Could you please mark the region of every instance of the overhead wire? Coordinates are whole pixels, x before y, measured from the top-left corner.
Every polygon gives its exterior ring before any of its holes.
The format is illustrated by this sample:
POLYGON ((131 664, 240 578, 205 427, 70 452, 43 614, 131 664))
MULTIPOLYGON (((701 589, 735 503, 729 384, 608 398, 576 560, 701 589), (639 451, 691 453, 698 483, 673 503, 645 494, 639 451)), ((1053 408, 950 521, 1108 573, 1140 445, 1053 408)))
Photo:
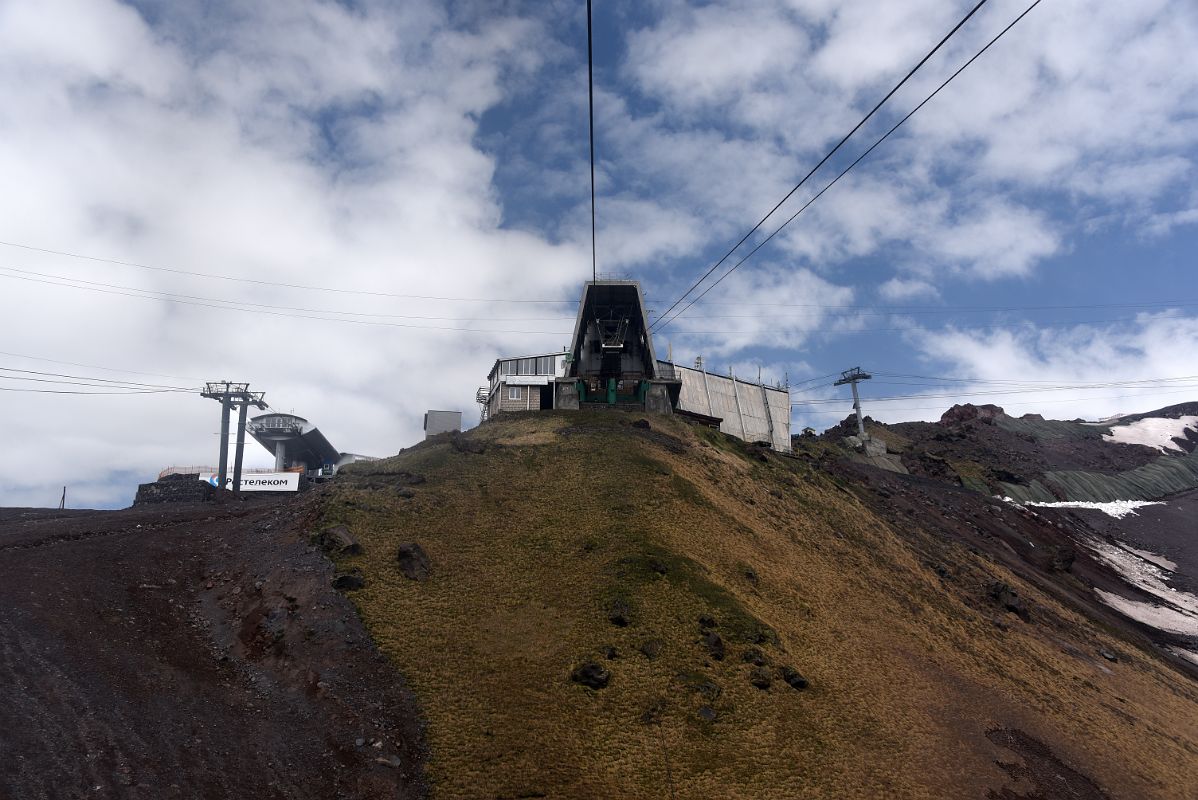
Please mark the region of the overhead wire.
POLYGON ((848 140, 875 115, 888 100, 939 50, 988 0, 981 0, 881 99, 813 168, 721 258, 714 264, 689 288, 673 303, 659 319, 666 317, 693 291, 729 258, 743 244, 829 160, 833 157, 848 140))
POLYGON ((71 384, 93 386, 108 386, 114 388, 142 388, 165 389, 176 391, 199 391, 199 387, 183 387, 158 384, 149 384, 111 379, 97 378, 59 373, 52 373, 17 369, 13 368, 0 366, 0 372, 7 373, 23 373, 19 375, 0 375, 0 379, 9 380, 20 380, 33 382, 71 384))
POLYGON ((100 395, 115 396, 161 394, 171 394, 180 393, 176 390, 141 390, 119 391, 98 391, 94 392, 75 390, 59 390, 16 387, 6 387, 0 386, 0 391, 72 395, 100 395))
MULTIPOLYGON (((1047 387, 1017 388, 982 391, 970 391, 950 392, 938 394, 927 393, 873 397, 869 398, 871 403, 890 402, 897 400, 965 397, 980 396, 1001 396, 1066 391, 1074 391, 1105 388, 1137 388, 1152 389, 1163 388, 1158 385, 1149 384, 1145 381, 1113 381, 1111 382, 1047 387)), ((799 401, 795 405, 819 405, 840 404, 846 401, 842 397, 799 401)), ((1166 388, 1178 387, 1187 389, 1198 387, 1198 383, 1191 384, 1174 384, 1166 388)), ((1187 376, 1176 380, 1198 380, 1198 376, 1187 376)))
POLYGON ((525 322, 571 321, 575 318, 568 316, 530 318, 524 317, 506 317, 468 318, 397 314, 377 312, 363 312, 258 303, 249 301, 224 299, 162 291, 89 280, 70 276, 39 272, 0 265, 0 277, 7 277, 1 273, 4 271, 51 280, 55 280, 127 291, 140 292, 146 294, 224 304, 231 306, 244 306, 274 310, 361 317, 376 317, 390 319, 404 319, 461 322, 500 321, 525 322))
POLYGON ((7 241, 0 241, 0 246, 24 249, 29 251, 127 267, 186 276, 300 290, 401 299, 462 302, 541 304, 576 304, 577 300, 565 299, 542 299, 446 296, 396 293, 380 291, 284 282, 159 266, 117 259, 107 258, 7 241))
MULTIPOLYGON (((235 309, 242 307, 304 313, 370 318, 440 321, 468 323, 488 320, 500 322, 566 322, 575 320, 574 316, 538 317, 450 317, 341 310, 261 303, 163 291, 85 279, 73 276, 29 270, 16 267, 0 265, 0 277, 16 278, 20 276, 42 279, 35 282, 67 286, 71 288, 99 287, 120 292, 134 292, 157 298, 175 298, 206 303, 215 303, 235 309)), ((1198 306, 1198 302, 1147 301, 1142 303, 1080 304, 1053 306, 1023 306, 940 308, 885 306, 809 306, 820 309, 852 311, 844 314, 776 315, 704 315, 703 319, 789 319, 807 316, 836 319, 864 316, 900 316, 910 314, 951 314, 961 312, 1066 310, 1109 308, 1142 308, 1198 306)))
POLYGON ((202 381, 203 379, 195 377, 130 370, 126 370, 75 362, 59 360, 6 351, 0 351, 0 355, 29 360, 84 368, 102 371, 155 377, 159 377, 193 381, 202 381))
POLYGON ((592 258, 592 266, 593 280, 597 281, 596 215, 595 186, 595 152, 594 119, 593 60, 592 7, 592 0, 587 0, 586 6, 587 18, 588 99, 588 124, 590 151, 590 203, 592 258))
POLYGON ((221 301, 209 298, 204 301, 196 300, 128 287, 130 291, 66 282, 58 282, 28 275, 7 274, 0 271, 0 276, 32 282, 147 300, 153 300, 202 307, 262 314, 279 317, 328 321, 355 324, 422 330, 454 331, 473 333, 513 333, 529 335, 569 335, 569 331, 532 331, 507 329, 475 328, 408 324, 379 320, 309 315, 256 307, 252 308, 242 307, 229 303, 234 301, 221 301))
MULTIPOLYGON (((1037 406, 1053 404, 1074 403, 1096 400, 1143 399, 1144 393, 1134 395, 1104 395, 1051 400, 1038 399, 1026 401, 1004 401, 1004 408, 1008 406, 1037 406)), ((943 410, 944 404, 934 406, 912 407, 887 407, 883 409, 886 413, 904 411, 943 410)), ((826 415, 839 415, 845 412, 823 409, 802 409, 799 413, 809 415, 821 414, 826 415)), ((1154 393, 1152 396, 1156 396, 1189 393, 1191 388, 1184 388, 1154 393)), ((791 403, 792 408, 799 404, 791 403)))
MULTIPOLYGON (((661 316, 650 328, 665 327, 684 313, 742 265, 784 229, 841 179, 860 163, 967 68, 978 59, 1039 4, 1043 0, 1035 0, 1027 8, 909 112, 786 220, 694 299, 671 317, 661 316)), ((683 294, 685 295, 697 288, 697 284, 683 294)))
MULTIPOLYGON (((559 331, 426 325, 385 321, 387 317, 403 315, 377 315, 384 319, 357 318, 367 316, 367 312, 343 312, 328 310, 310 310, 291 307, 179 294, 66 277, 0 266, 0 278, 7 278, 54 286, 154 301, 287 318, 420 330, 478 333, 499 333, 552 336, 570 336, 570 330, 559 331), (348 316, 329 316, 343 313, 348 316)), ((838 335, 908 332, 914 326, 885 328, 835 328, 825 325, 811 328, 788 328, 787 333, 802 334, 834 333, 838 335)), ((1040 325, 1039 328, 1059 328, 1079 325, 1108 324, 1140 321, 1136 316, 1104 319, 1074 320, 1053 325, 1040 325)), ((1028 321, 1009 322, 955 327, 959 331, 964 332, 1022 327, 1032 323, 1028 321)), ((690 335, 727 335, 745 332, 734 329, 720 330, 686 330, 690 335)), ((498 318, 499 321, 536 321, 536 319, 498 318)), ((1178 315, 1170 315, 1156 318, 1188 318, 1178 315)), ((566 321, 572 318, 541 318, 566 321)))

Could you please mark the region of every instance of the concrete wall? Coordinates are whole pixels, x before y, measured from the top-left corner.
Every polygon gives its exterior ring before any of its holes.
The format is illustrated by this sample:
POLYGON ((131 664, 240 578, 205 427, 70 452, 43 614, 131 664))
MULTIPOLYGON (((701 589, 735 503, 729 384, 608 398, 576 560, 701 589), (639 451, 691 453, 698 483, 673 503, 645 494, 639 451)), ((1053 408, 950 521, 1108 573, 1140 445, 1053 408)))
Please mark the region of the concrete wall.
POLYGON ((720 431, 748 441, 770 441, 774 449, 783 452, 791 452, 789 391, 731 378, 685 367, 674 365, 675 370, 682 383, 679 399, 679 409, 721 418, 720 431))

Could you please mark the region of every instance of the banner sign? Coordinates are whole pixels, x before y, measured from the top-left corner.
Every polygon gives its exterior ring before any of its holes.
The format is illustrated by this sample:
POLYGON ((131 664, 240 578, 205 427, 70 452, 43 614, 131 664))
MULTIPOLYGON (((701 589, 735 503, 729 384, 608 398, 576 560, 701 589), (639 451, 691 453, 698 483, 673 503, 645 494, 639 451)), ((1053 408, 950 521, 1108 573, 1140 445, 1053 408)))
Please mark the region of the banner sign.
POLYGON ((520 386, 547 385, 551 382, 552 378, 546 375, 532 376, 505 375, 501 377, 502 382, 510 386, 520 386))
MULTIPOLYGON (((273 473, 251 473, 242 475, 240 491, 253 492, 271 491, 284 492, 293 492, 299 489, 300 474, 293 472, 277 472, 273 473)), ((219 475, 215 473, 199 474, 199 479, 215 487, 219 486, 219 475)), ((231 491, 233 487, 233 479, 231 473, 226 479, 225 488, 231 491)))

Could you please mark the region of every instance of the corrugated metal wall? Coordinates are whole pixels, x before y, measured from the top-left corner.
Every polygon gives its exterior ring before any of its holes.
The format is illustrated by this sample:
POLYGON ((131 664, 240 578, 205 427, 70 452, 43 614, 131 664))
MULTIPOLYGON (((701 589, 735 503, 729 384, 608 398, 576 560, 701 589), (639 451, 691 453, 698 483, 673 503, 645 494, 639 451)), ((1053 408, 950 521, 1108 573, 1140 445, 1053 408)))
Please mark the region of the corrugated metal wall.
POLYGON ((678 405, 683 410, 721 418, 721 432, 749 441, 770 441, 776 450, 790 453, 790 408, 788 391, 675 365, 674 369, 683 382, 678 405))

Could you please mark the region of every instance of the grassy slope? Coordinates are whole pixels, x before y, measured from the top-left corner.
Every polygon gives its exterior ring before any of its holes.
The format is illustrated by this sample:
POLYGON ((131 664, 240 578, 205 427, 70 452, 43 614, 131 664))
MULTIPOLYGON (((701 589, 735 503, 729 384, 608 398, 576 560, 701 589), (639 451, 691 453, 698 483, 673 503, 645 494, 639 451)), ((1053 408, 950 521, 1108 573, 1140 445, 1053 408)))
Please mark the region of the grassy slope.
POLYGON ((348 523, 366 549, 340 566, 362 570, 367 586, 352 595, 373 635, 410 681, 427 715, 435 797, 629 797, 982 796, 1008 778, 994 762, 1017 760, 984 736, 994 726, 1018 727, 1049 744, 1058 756, 1119 797, 1179 797, 1198 764, 1198 688, 1146 654, 1132 649, 958 544, 902 539, 830 480, 795 461, 772 456, 764 463, 734 440, 666 418, 651 418, 652 434, 631 427, 629 414, 539 414, 494 422, 468 435, 489 445, 483 453, 462 452, 447 441, 427 443, 384 462, 354 467, 326 502, 325 521, 348 523), (775 666, 794 666, 812 682, 802 693, 776 678, 768 692, 750 686, 742 651, 772 631, 778 640, 761 645, 775 666), (999 613, 977 599, 995 577, 1040 603, 1035 625, 1006 614, 1007 631, 992 623, 999 613), (419 541, 434 562, 434 575, 424 583, 404 579, 395 562, 396 547, 404 541, 419 541), (596 657, 614 676, 606 690, 590 690, 568 680, 574 664, 596 657), (716 616, 728 653, 714 661, 699 641, 702 614, 716 616), (407 471, 427 478, 405 499, 387 474, 407 471), (632 624, 617 628, 606 616, 614 597, 632 607, 632 624), (958 579, 945 584, 926 563, 928 551, 953 567, 958 579), (1121 654, 1117 665, 1084 656, 1100 646, 1121 654), (665 644, 655 661, 637 651, 651 637, 665 644), (719 714, 712 723, 695 712, 707 703, 719 714), (613 661, 599 655, 609 645, 619 653, 613 661), (681 454, 661 432, 685 444, 681 454))

